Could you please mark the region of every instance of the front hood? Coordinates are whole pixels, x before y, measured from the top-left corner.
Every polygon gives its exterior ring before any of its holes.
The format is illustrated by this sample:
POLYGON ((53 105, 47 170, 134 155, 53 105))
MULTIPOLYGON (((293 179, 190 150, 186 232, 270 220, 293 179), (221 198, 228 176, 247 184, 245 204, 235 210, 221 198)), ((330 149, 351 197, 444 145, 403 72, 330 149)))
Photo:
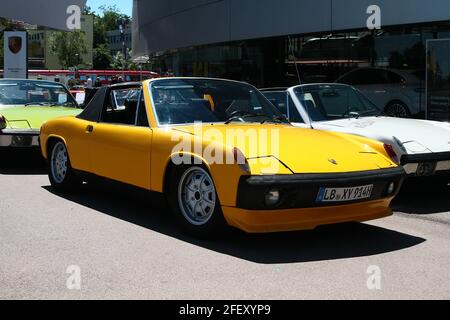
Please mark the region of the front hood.
POLYGON ((54 118, 65 116, 76 116, 82 111, 81 109, 62 107, 53 107, 29 106, 27 107, 23 106, 0 106, 0 114, 6 118, 7 122, 7 129, 40 129, 43 123, 54 118))
POLYGON ((408 153, 447 152, 450 151, 450 124, 431 121, 408 119, 385 117, 368 117, 357 119, 347 119, 316 123, 315 126, 325 129, 355 134, 379 140, 390 141, 395 137, 402 142, 408 153))
POLYGON ((202 136, 202 141, 204 146, 212 141, 225 145, 231 148, 236 147, 240 149, 249 161, 253 172, 270 173, 278 173, 283 172, 283 168, 289 169, 288 173, 325 173, 365 171, 396 167, 394 163, 369 147, 353 140, 352 136, 341 137, 333 133, 316 130, 297 128, 285 125, 231 125, 220 125, 206 126, 200 131, 191 126, 178 127, 174 130, 184 132, 196 136, 202 136), (252 161, 259 158, 270 158, 275 159, 283 165, 280 169, 273 172, 261 169, 261 165, 252 161), (241 137, 244 132, 244 138, 241 137))

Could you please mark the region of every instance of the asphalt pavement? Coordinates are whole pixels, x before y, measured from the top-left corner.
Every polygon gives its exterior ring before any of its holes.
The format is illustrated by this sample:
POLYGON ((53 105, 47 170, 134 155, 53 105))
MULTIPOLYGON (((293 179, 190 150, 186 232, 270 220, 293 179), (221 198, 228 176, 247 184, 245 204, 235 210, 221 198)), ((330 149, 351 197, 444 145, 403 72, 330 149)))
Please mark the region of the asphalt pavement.
POLYGON ((216 240, 198 240, 182 234, 174 225, 163 199, 151 194, 108 185, 86 185, 76 194, 58 194, 50 186, 43 163, 35 153, 0 153, 0 299, 309 299, 450 299, 450 187, 435 188, 419 184, 411 186, 396 199, 393 205, 396 212, 392 217, 362 224, 347 224, 321 227, 313 231, 259 235, 249 235, 233 230, 216 240))

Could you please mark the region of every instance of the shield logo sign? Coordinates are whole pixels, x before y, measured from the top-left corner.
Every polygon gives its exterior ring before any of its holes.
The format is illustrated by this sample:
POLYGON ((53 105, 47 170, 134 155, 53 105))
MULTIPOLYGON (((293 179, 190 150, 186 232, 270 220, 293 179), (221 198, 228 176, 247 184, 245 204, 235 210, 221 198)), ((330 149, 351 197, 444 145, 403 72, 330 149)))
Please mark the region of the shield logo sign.
POLYGON ((13 36, 8 39, 9 47, 10 51, 14 54, 16 54, 20 52, 22 48, 22 38, 17 36, 13 36))

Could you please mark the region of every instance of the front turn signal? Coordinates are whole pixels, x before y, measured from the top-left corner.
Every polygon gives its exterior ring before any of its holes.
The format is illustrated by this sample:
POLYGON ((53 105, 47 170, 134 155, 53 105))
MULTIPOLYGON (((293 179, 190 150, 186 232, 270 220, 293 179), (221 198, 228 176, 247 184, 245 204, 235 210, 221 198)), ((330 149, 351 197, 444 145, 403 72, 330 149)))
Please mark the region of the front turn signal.
POLYGON ((236 148, 233 148, 233 154, 235 162, 245 174, 249 174, 251 173, 250 166, 247 159, 240 149, 236 148))
POLYGON ((391 159, 393 161, 397 164, 399 164, 400 163, 399 158, 392 145, 388 144, 384 144, 384 148, 386 152, 391 159))

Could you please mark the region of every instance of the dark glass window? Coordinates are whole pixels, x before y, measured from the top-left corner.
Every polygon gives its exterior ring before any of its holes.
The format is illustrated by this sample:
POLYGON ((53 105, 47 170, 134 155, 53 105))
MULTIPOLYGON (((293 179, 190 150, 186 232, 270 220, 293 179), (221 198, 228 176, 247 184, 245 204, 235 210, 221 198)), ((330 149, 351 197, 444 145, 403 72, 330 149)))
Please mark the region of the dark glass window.
POLYGON ((131 89, 121 89, 113 90, 110 96, 104 106, 104 108, 100 122, 115 124, 130 125, 135 125, 136 121, 136 117, 139 98, 141 90, 139 89, 133 88, 131 89))
POLYGON ((388 70, 387 75, 388 83, 397 84, 401 84, 406 82, 406 79, 402 76, 396 73, 389 71, 388 70))
POLYGON ((137 116, 136 125, 142 127, 149 127, 149 124, 147 112, 145 107, 144 96, 142 92, 141 93, 141 98, 139 104, 137 116))
POLYGON ((294 102, 290 96, 287 91, 276 91, 272 92, 262 92, 270 102, 288 118, 290 122, 299 123, 304 123, 304 121, 296 107, 294 102))

